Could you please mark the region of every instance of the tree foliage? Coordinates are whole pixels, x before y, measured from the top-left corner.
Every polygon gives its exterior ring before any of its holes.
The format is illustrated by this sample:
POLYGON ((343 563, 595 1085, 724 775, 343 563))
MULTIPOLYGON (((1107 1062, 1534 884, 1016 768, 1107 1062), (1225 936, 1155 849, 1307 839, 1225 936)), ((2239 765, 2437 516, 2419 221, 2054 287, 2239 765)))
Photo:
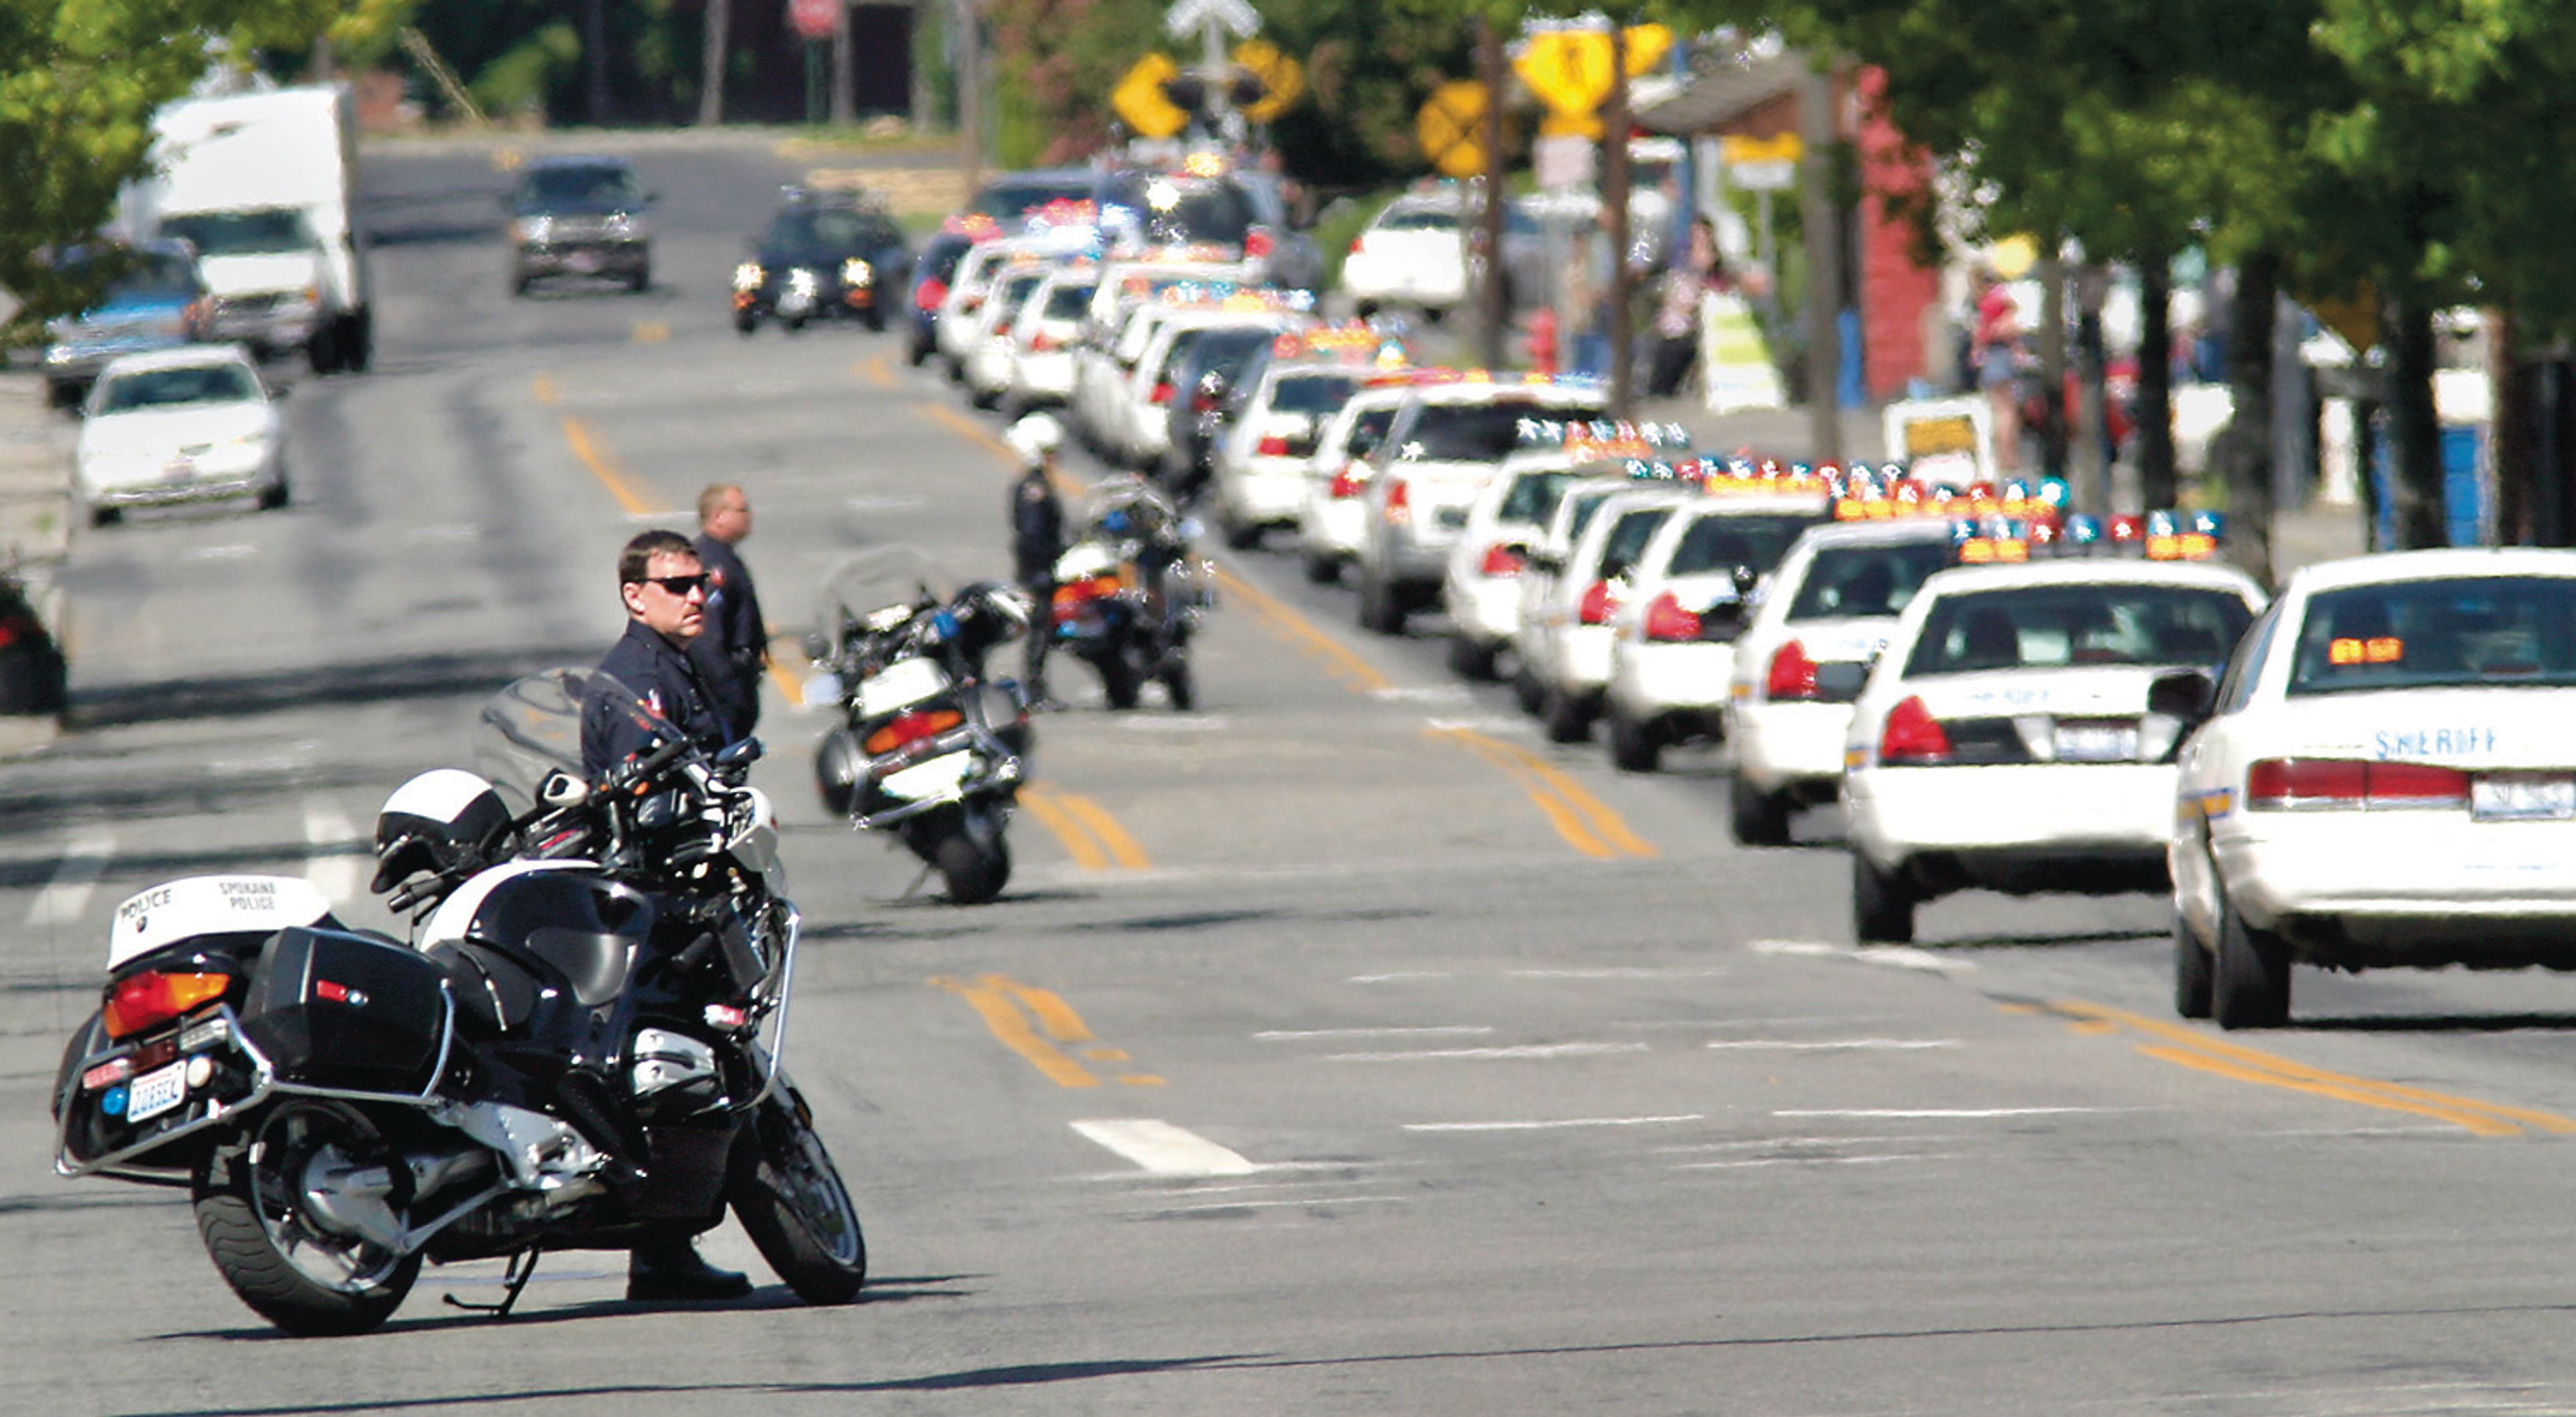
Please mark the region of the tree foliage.
POLYGON ((220 53, 247 55, 266 48, 305 52, 340 10, 331 0, 0 0, 0 194, 0 287, 20 295, 29 319, 78 308, 95 292, 65 283, 53 269, 50 252, 87 237, 111 217, 119 187, 144 172, 151 138, 150 116, 162 104, 187 92, 220 53))

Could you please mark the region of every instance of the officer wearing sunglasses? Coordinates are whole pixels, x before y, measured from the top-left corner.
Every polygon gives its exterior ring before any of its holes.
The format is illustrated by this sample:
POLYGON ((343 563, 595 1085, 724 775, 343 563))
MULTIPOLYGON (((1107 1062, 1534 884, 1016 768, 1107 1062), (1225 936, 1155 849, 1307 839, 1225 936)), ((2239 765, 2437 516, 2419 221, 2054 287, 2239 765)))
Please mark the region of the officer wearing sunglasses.
MULTIPOLYGON (((596 667, 640 698, 643 708, 712 752, 728 741, 727 727, 717 708, 719 700, 692 660, 688 649, 706 628, 707 577, 692 542, 675 532, 654 529, 635 536, 624 548, 619 562, 620 595, 630 617, 625 633, 596 667)), ((596 698, 584 708, 582 745, 585 776, 595 781, 630 756, 649 750, 658 738, 655 726, 596 698)))

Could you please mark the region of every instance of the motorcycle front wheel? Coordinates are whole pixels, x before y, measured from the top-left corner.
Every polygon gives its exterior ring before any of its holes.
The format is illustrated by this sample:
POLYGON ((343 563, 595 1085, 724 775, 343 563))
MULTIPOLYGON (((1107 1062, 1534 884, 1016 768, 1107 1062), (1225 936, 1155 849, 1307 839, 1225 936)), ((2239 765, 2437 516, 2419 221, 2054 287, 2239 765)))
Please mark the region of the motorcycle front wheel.
POLYGON ((729 1198, 732 1209, 763 1258, 796 1295, 809 1305, 843 1304, 856 1298, 865 1279, 866 1253, 860 1220, 843 1182, 812 1124, 809 1110, 793 1089, 783 1089, 781 1097, 763 1105, 753 1127, 757 1158, 737 1175, 729 1198))
POLYGON ((329 1216, 328 1207, 351 1205, 343 1189, 352 1177, 380 1167, 402 1177, 405 1163, 370 1119, 352 1106, 318 1101, 291 1101, 262 1117, 243 1151, 210 1164, 193 1189, 194 1210, 204 1245, 223 1279, 248 1306, 288 1333, 304 1336, 348 1336, 377 1328, 401 1305, 416 1279, 423 1260, 418 1253, 399 1254, 329 1216))
POLYGON ((936 847, 935 863, 946 882, 952 903, 969 906, 989 902, 1000 894, 1008 882, 1012 863, 1006 844, 997 834, 988 845, 980 844, 964 832, 946 838, 936 847))

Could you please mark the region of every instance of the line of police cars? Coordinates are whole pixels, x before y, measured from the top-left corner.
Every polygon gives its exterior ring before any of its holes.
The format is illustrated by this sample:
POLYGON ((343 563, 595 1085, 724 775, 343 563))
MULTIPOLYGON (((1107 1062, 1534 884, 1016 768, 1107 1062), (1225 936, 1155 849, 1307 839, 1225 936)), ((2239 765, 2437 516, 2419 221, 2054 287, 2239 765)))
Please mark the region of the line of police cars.
POLYGON ((2177 1010, 2239 1028, 2288 1018, 2292 963, 2341 967, 2576 965, 2576 553, 2496 549, 2386 554, 2304 567, 2275 596, 2223 561, 2220 517, 2168 511, 2101 521, 2065 512, 2063 485, 1938 485, 1880 471, 1693 454, 1682 431, 1609 423, 1605 390, 1583 380, 1411 367, 1379 328, 1322 326, 1306 298, 1263 288, 1242 251, 1186 246, 1107 258, 1078 210, 969 246, 937 305, 935 345, 981 402, 1062 406, 1095 449, 1203 497, 1232 546, 1287 536, 1311 580, 1354 580, 1360 625, 1400 634, 1417 611, 1445 611, 1452 667, 1471 679, 1503 676, 1556 742, 1585 741, 1598 722, 1620 767, 1650 771, 1673 743, 1722 739, 1731 759, 1728 821, 1745 845, 1785 845, 1799 811, 1837 801, 1845 812, 1853 930, 1862 941, 1911 941, 1919 906, 1957 890, 2172 893, 2177 1010))

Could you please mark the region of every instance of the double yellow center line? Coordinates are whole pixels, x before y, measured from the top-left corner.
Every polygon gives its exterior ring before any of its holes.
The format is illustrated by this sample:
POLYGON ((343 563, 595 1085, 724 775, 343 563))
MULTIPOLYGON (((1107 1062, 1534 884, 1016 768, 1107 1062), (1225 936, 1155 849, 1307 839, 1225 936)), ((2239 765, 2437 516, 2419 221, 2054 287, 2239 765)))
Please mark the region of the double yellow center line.
MULTIPOLYGON (((1041 1074, 1065 1089, 1098 1087, 1102 1080, 1067 1050, 1078 1050, 1088 1062, 1122 1064, 1130 1061, 1126 1051, 1100 1042, 1077 1012, 1056 993, 989 972, 970 981, 949 976, 933 976, 928 983, 957 995, 975 1009, 996 1039, 1028 1060, 1041 1074)), ((1165 1079, 1138 1071, 1115 1074, 1115 1080, 1128 1086, 1160 1086, 1165 1079)))
POLYGON ((1105 809, 1089 797, 1046 784, 1031 783, 1021 787, 1017 800, 1061 841, 1078 866, 1086 870, 1108 870, 1112 864, 1127 870, 1149 870, 1151 862, 1138 844, 1105 809))
POLYGON ((2214 1038, 2183 1025, 2082 1001, 2060 1000, 2041 1006, 2084 1033, 2130 1032, 2152 1040, 2138 1044, 2140 1054, 2176 1065, 2232 1079, 2440 1121, 2484 1137, 2520 1136, 2528 1132, 2576 1134, 2576 1120, 2548 1112, 2497 1104, 2393 1082, 2333 1072, 2260 1050, 2214 1038))
POLYGON ((1453 742, 1502 768, 1544 813, 1562 838, 1577 851, 1600 860, 1624 856, 1651 859, 1659 854, 1653 846, 1630 831, 1618 814, 1549 762, 1533 752, 1473 730, 1455 725, 1428 728, 1428 736, 1453 742))

